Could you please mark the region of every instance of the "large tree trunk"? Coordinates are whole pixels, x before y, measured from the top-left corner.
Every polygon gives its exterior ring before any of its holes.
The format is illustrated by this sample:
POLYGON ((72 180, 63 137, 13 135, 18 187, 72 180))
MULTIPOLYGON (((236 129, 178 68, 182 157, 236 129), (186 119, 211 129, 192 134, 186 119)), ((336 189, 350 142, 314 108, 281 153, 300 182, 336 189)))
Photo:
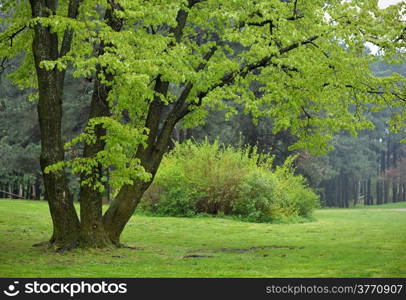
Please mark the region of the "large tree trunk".
MULTIPOLYGON (((167 149, 174 128, 177 122, 183 118, 189 111, 188 106, 185 102, 193 86, 191 83, 187 84, 166 118, 162 112, 165 105, 161 100, 161 96, 166 96, 169 86, 169 82, 161 80, 160 76, 156 77, 154 90, 155 94, 154 99, 149 107, 145 125, 149 130, 147 142, 148 147, 139 146, 136 154, 145 170, 152 175, 149 181, 136 180, 132 185, 126 185, 122 187, 118 195, 112 202, 109 208, 103 217, 103 225, 110 241, 116 245, 120 245, 120 236, 125 226, 131 217, 143 194, 151 183, 156 173, 162 159, 163 155, 167 149)), ((175 37, 176 42, 180 42, 188 13, 182 9, 178 11, 176 19, 177 25, 171 30, 175 37)), ((113 16, 106 13, 106 18, 114 30, 122 26, 121 21, 113 16)), ((203 58, 208 60, 214 53, 215 47, 203 58)), ((189 1, 188 6, 190 8, 198 1, 189 1)), ((198 67, 196 71, 201 70, 206 65, 202 63, 198 67)), ((115 5, 114 9, 121 9, 120 5, 115 5)), ((168 46, 173 46, 173 43, 168 46)))
POLYGON ((132 185, 127 185, 123 186, 116 198, 112 202, 103 218, 104 227, 107 233, 110 240, 114 245, 119 246, 120 244, 120 236, 125 226, 133 214, 143 194, 152 182, 143 182, 139 180, 134 184, 132 185))
MULTIPOLYGON (((80 190, 81 225, 80 232, 80 246, 85 248, 90 247, 104 247, 112 245, 112 242, 105 231, 102 219, 103 215, 102 209, 103 199, 103 192, 95 189, 93 184, 87 185, 82 184, 80 190)), ((89 119, 100 117, 105 117, 110 115, 110 110, 108 101, 108 97, 111 87, 101 82, 99 76, 102 75, 110 82, 113 80, 113 76, 98 65, 97 69, 93 92, 89 117, 89 119)), ((106 134, 106 129, 100 124, 95 126, 95 143, 89 144, 85 144, 83 155, 84 158, 93 158, 101 151, 105 148, 105 143, 104 138, 106 134)), ((122 27, 122 20, 115 16, 113 9, 122 9, 118 6, 114 8, 106 10, 105 18, 109 26, 115 31, 120 31, 122 27)), ((103 175, 103 165, 99 165, 95 166, 90 175, 84 174, 81 175, 81 184, 85 180, 90 180, 91 183, 101 183, 101 178, 103 175)), ((103 55, 106 46, 112 46, 102 40, 98 50, 98 56, 103 55)))
POLYGON ((163 146, 157 148, 153 146, 146 148, 148 149, 140 148, 137 157, 141 158, 141 164, 147 172, 149 172, 152 176, 149 181, 135 180, 134 185, 126 185, 122 187, 117 197, 113 200, 108 209, 103 217, 103 221, 104 227, 111 241, 116 245, 120 245, 120 236, 125 226, 133 214, 144 193, 151 184, 164 154, 169 144, 171 131, 168 136, 161 137, 159 145, 163 146))
MULTIPOLYGON (((103 217, 104 226, 111 241, 119 246, 120 236, 125 226, 131 217, 143 194, 150 185, 157 171, 163 156, 168 147, 171 136, 177 122, 190 112, 186 100, 193 87, 191 83, 186 84, 181 94, 172 107, 166 118, 162 112, 165 104, 160 100, 161 96, 166 96, 169 86, 169 82, 161 80, 161 76, 159 74, 155 81, 155 85, 154 90, 155 94, 154 99, 150 105, 145 123, 145 127, 149 129, 146 148, 140 145, 136 154, 145 170, 153 176, 146 182, 137 179, 132 185, 127 185, 123 186, 118 195, 113 201, 103 217)), ((171 30, 175 37, 176 42, 179 42, 183 34, 183 29, 185 25, 188 14, 186 10, 180 9, 176 17, 177 25, 171 30)), ((207 61, 214 53, 216 48, 214 46, 203 58, 207 61)), ((188 1, 188 7, 190 8, 200 1, 188 1)), ((202 63, 197 67, 196 71, 202 70, 206 64, 202 63)), ((205 93, 198 96, 203 98, 205 93)))
MULTIPOLYGON (((84 248, 89 247, 104 247, 112 244, 111 243, 104 229, 102 218, 102 200, 103 192, 94 188, 94 184, 90 185, 82 185, 80 189, 80 213, 81 217, 80 240, 80 246, 84 248)), ((107 100, 108 90, 96 77, 94 87, 89 118, 89 119, 109 115, 109 108, 107 100)), ((95 128, 96 141, 92 144, 85 144, 83 155, 84 158, 94 158, 98 153, 104 149, 105 145, 103 138, 106 134, 106 129, 98 124, 95 128)), ((84 174, 81 175, 81 184, 85 180, 90 180, 91 183, 100 182, 103 174, 103 168, 100 164, 94 167, 90 175, 84 174)))
MULTIPOLYGON (((48 173, 44 170, 49 166, 64 160, 64 153, 61 135, 63 84, 64 78, 64 71, 59 71, 55 68, 50 71, 40 67, 40 63, 45 60, 56 60, 60 55, 58 48, 58 37, 56 33, 53 33, 50 27, 37 22, 34 28, 34 37, 32 47, 37 75, 39 92, 38 113, 41 135, 41 148, 40 163, 43 174, 45 189, 45 197, 48 201, 53 224, 53 234, 50 242, 61 248, 71 248, 76 246, 79 227, 79 221, 73 204, 73 200, 68 190, 66 174, 63 170, 48 173)), ((55 13, 56 9, 57 1, 43 0, 30 0, 33 18, 40 17, 48 17, 51 13, 55 13)), ((65 39, 61 51, 65 51, 64 47, 65 39)))
POLYGON ((104 226, 111 241, 116 245, 120 245, 120 236, 125 226, 133 214, 142 196, 151 184, 161 162, 163 156, 167 148, 174 128, 178 120, 175 115, 167 119, 160 132, 159 128, 162 112, 164 105, 161 101, 158 93, 165 96, 168 90, 169 83, 162 81, 158 76, 154 89, 157 94, 150 106, 146 122, 146 126, 149 130, 146 149, 141 144, 137 151, 136 156, 140 161, 146 172, 150 173, 151 177, 149 181, 136 180, 133 185, 126 185, 122 187, 118 195, 111 203, 109 208, 103 217, 104 226))
MULTIPOLYGON (((49 203, 51 214, 54 224, 54 232, 51 242, 55 243, 64 248, 70 248, 79 245, 85 247, 98 247, 108 245, 112 243, 119 245, 120 235, 135 209, 144 192, 150 185, 166 150, 173 130, 177 122, 190 112, 186 100, 193 86, 191 82, 187 84, 167 117, 161 111, 166 104, 161 101, 159 94, 166 95, 170 83, 161 81, 159 75, 156 81, 155 90, 156 96, 149 108, 145 126, 150 130, 147 142, 148 147, 139 146, 136 156, 140 159, 142 167, 153 176, 148 182, 137 180, 131 185, 125 185, 114 200, 105 215, 102 218, 102 194, 90 186, 82 185, 80 191, 81 213, 81 224, 80 224, 68 189, 66 176, 63 170, 45 173, 45 169, 49 166, 64 160, 64 154, 61 135, 62 101, 64 76, 65 72, 56 70, 46 70, 39 67, 41 61, 48 60, 53 61, 67 54, 70 48, 73 32, 69 28, 65 30, 60 52, 58 50, 58 35, 52 32, 50 27, 37 23, 34 28, 35 35, 33 45, 33 49, 37 73, 40 99, 38 105, 38 111, 42 139, 41 160, 41 167, 44 175, 45 191, 45 196, 49 203)), ((95 92, 93 96, 90 118, 108 115, 107 99, 108 91, 96 78, 95 92)), ((57 0, 30 0, 33 17, 47 17, 56 12, 57 0)), ((96 126, 96 143, 85 146, 84 153, 85 159, 93 157, 104 148, 103 138, 107 132, 100 126, 96 126)), ((115 18, 112 9, 121 9, 114 1, 109 1, 111 9, 106 11, 105 17, 108 24, 115 30, 122 27, 122 20, 115 18)), ((172 31, 178 43, 182 35, 182 31, 186 21, 187 11, 181 9, 176 17, 177 25, 172 31)), ((102 166, 95 167, 91 175, 82 174, 81 180, 90 179, 90 183, 98 180, 102 173, 102 166)), ((80 0, 70 0, 68 17, 76 18, 80 0)), ((214 53, 215 47, 203 59, 208 60, 214 53)), ((201 70, 206 65, 202 63, 195 71, 201 70)), ((189 8, 198 2, 189 1, 189 8)), ((203 98, 206 93, 200 93, 199 99, 203 98)))

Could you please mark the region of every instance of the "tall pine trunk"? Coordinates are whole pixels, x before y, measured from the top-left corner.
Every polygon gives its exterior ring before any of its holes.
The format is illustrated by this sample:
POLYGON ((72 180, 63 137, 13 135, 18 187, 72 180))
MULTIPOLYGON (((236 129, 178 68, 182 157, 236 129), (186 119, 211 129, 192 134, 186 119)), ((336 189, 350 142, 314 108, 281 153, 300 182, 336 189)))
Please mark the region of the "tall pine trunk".
POLYGON ((366 200, 366 204, 369 205, 373 205, 372 195, 371 186, 371 178, 369 177, 367 181, 367 185, 366 200))

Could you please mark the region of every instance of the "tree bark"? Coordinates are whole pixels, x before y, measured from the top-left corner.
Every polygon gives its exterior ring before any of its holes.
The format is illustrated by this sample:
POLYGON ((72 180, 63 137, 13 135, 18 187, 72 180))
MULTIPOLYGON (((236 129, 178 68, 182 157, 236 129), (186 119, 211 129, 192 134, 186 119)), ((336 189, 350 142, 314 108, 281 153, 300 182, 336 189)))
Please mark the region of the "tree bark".
POLYGON ((349 207, 349 203, 351 196, 351 186, 349 184, 349 180, 347 175, 343 173, 344 194, 344 196, 343 207, 347 208, 349 207))
POLYGON ((36 200, 36 186, 37 185, 33 184, 31 186, 31 198, 32 200, 36 200))
MULTIPOLYGON (((162 112, 165 105, 160 99, 161 96, 166 96, 169 86, 169 82, 161 80, 161 75, 156 77, 154 90, 155 94, 153 101, 150 105, 145 123, 145 127, 149 129, 147 141, 147 147, 140 146, 137 150, 136 156, 140 161, 146 172, 151 174, 150 180, 146 181, 137 180, 131 185, 124 185, 115 199, 111 202, 110 206, 103 217, 103 223, 110 239, 116 245, 120 245, 120 236, 125 226, 133 214, 143 194, 151 184, 161 162, 162 158, 168 147, 175 125, 189 112, 185 106, 186 100, 193 86, 191 83, 187 84, 178 99, 174 104, 165 121, 162 112)), ((177 26, 171 30, 175 36, 176 42, 179 42, 183 34, 183 29, 185 25, 188 14, 185 10, 181 9, 177 15, 177 26)), ((189 1, 188 7, 190 8, 199 1, 189 1)), ((206 58, 210 58, 215 50, 211 50, 206 58)), ((204 68, 205 64, 200 64, 198 70, 204 68)))
POLYGON ((388 203, 389 201, 389 183, 388 179, 384 179, 383 185, 384 195, 384 203, 388 203))
MULTIPOLYGON (((85 179, 90 181, 92 185, 81 185, 80 190, 80 214, 81 218, 80 237, 80 246, 84 248, 89 247, 98 248, 110 245, 111 243, 104 229, 102 218, 102 200, 103 192, 99 191, 94 188, 94 183, 101 182, 101 178, 103 174, 103 168, 100 164, 95 166, 90 175, 81 174, 81 184, 85 179)), ((92 98, 89 120, 96 117, 108 116, 110 113, 108 102, 107 103, 108 90, 106 86, 102 84, 98 78, 96 78, 92 98)), ((103 138, 106 134, 106 129, 101 125, 96 125, 95 130, 96 140, 94 144, 85 144, 83 155, 84 158, 94 158, 98 153, 104 149, 105 145, 103 138)))
POLYGON ((403 190, 402 195, 402 201, 406 201, 406 184, 403 183, 402 186, 402 192, 403 190))
POLYGON ((335 194, 336 196, 336 205, 337 207, 341 207, 341 192, 340 179, 341 175, 340 174, 336 176, 336 190, 335 188, 336 192, 335 194))
POLYGON ((373 204, 372 202, 371 185, 371 178, 369 177, 367 181, 367 186, 366 199, 366 203, 367 205, 371 205, 373 204))
MULTIPOLYGON (((66 174, 63 170, 48 173, 44 170, 49 166, 64 160, 64 152, 61 135, 62 105, 63 85, 65 72, 56 69, 48 70, 40 67, 40 63, 45 60, 55 60, 59 57, 58 42, 58 37, 56 33, 52 32, 50 26, 43 25, 38 21, 34 26, 34 35, 32 47, 37 75, 38 84, 39 100, 37 105, 41 136, 41 146, 40 163, 43 175, 45 188, 45 196, 48 201, 53 224, 53 234, 50 242, 60 248, 71 248, 76 246, 79 227, 79 221, 73 204, 73 200, 68 190, 66 174)), ((45 0, 30 0, 32 13, 32 18, 43 17, 48 17, 56 12, 57 1, 45 0)))
POLYGON ((358 180, 354 182, 354 205, 357 205, 359 201, 361 188, 361 183, 363 183, 359 180, 358 180))
MULTIPOLYGON (((94 184, 88 185, 81 184, 80 192, 81 223, 80 234, 80 246, 84 248, 90 247, 95 248, 110 246, 112 242, 109 238, 105 230, 102 219, 103 192, 95 189, 94 184)), ((89 120, 93 118, 110 116, 110 109, 108 101, 108 97, 111 87, 101 82, 100 76, 103 75, 107 81, 112 82, 113 76, 102 67, 98 66, 97 69, 90 109, 89 120)), ((85 144, 83 155, 84 158, 93 158, 101 151, 105 148, 105 143, 104 138, 106 134, 106 130, 101 124, 95 125, 95 143, 91 144, 85 144)), ((107 9, 105 15, 105 19, 108 25, 115 31, 120 31, 122 27, 122 20, 118 18, 114 15, 114 9, 121 9, 119 5, 111 9, 107 9)), ((92 169, 91 175, 81 174, 81 183, 86 179, 93 183, 101 183, 101 178, 103 175, 103 166, 99 164, 92 169)), ((98 50, 98 56, 103 55, 106 46, 111 46, 102 41, 98 50)))
POLYGON ((120 246, 120 236, 125 226, 133 214, 143 194, 152 182, 153 181, 143 182, 139 180, 133 185, 126 185, 122 187, 117 197, 113 200, 103 218, 104 227, 111 242, 116 246, 120 246))
MULTIPOLYGON (((132 185, 124 185, 117 196, 111 203, 109 208, 103 217, 103 225, 111 242, 116 245, 120 245, 120 236, 125 226, 131 217, 143 194, 151 183, 156 173, 164 154, 167 149, 174 128, 177 122, 190 112, 188 106, 185 102, 193 86, 191 83, 186 84, 179 98, 173 105, 167 117, 163 116, 162 111, 165 105, 160 99, 160 95, 166 96, 170 82, 160 80, 162 79, 159 74, 155 80, 155 96, 149 107, 148 113, 145 124, 149 130, 146 149, 141 145, 137 150, 136 156, 140 161, 145 170, 152 175, 149 181, 136 180, 132 185)), ((175 37, 176 43, 182 38, 184 28, 188 14, 186 10, 180 9, 176 17, 177 25, 171 30, 175 37)), ((215 48, 213 48, 203 57, 207 61, 214 54, 215 48)), ((190 0, 188 3, 189 8, 199 2, 190 0)), ((197 71, 201 70, 206 65, 203 63, 198 66, 197 71)), ((173 47, 173 44, 168 45, 173 47)))
MULTIPOLYGON (((149 181, 136 180, 133 185, 124 185, 115 199, 111 203, 103 218, 103 224, 111 241, 116 245, 120 245, 120 236, 125 226, 133 214, 142 196, 152 182, 164 154, 168 146, 172 132, 177 122, 176 118, 168 118, 160 132, 159 128, 163 106, 159 95, 156 95, 153 102, 151 103, 146 121, 146 126, 149 130, 147 141, 147 147, 140 146, 137 151, 136 156, 140 161, 146 172, 150 173, 151 177, 149 181)), ((162 81, 158 76, 155 86, 155 92, 165 96, 168 90, 169 83, 162 81)))
POLYGON ((22 184, 19 184, 18 187, 18 194, 19 198, 24 198, 24 188, 22 184))

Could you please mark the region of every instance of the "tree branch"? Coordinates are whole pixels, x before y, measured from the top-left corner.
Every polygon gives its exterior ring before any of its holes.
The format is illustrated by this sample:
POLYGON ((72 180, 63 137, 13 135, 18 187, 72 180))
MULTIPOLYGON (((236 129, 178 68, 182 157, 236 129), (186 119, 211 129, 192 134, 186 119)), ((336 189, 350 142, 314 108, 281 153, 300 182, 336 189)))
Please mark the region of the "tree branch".
POLYGON ((1 62, 0 65, 0 75, 5 71, 7 67, 6 62, 7 64, 8 59, 7 57, 3 57, 1 62))
MULTIPOLYGON (((371 87, 364 83, 368 88, 370 88, 371 89, 364 91, 369 94, 374 94, 380 96, 382 96, 389 93, 401 100, 405 102, 406 102, 406 95, 394 92, 395 91, 391 91, 377 90, 373 90, 371 87)), ((356 89, 356 87, 350 84, 346 84, 348 85, 344 85, 344 87, 354 89, 356 89)), ((324 82, 323 87, 326 87, 330 85, 330 83, 325 83, 324 82)))
POLYGON ((315 42, 310 42, 310 44, 314 46, 316 48, 320 50, 326 58, 330 58, 330 55, 319 47, 315 42))
POLYGON ((159 74, 155 81, 154 94, 155 92, 154 98, 150 105, 148 112, 147 117, 145 124, 145 127, 149 129, 149 132, 147 141, 147 145, 154 145, 156 141, 156 137, 158 136, 159 126, 161 120, 161 116, 163 108, 165 104, 161 101, 159 93, 160 94, 165 97, 168 90, 169 83, 166 81, 162 81, 159 74))
MULTIPOLYGON (((154 89, 155 95, 148 109, 147 117, 145 123, 145 127, 149 129, 149 132, 147 142, 148 148, 140 147, 137 151, 136 157, 143 157, 157 148, 157 139, 158 135, 162 137, 163 132, 167 130, 168 124, 171 123, 168 119, 172 118, 171 113, 170 113, 163 125, 163 129, 159 133, 159 124, 161 123, 162 113, 165 104, 161 100, 160 96, 166 96, 169 86, 169 82, 161 80, 162 73, 155 78, 155 85, 154 89)), ((177 23, 175 27, 170 30, 174 35, 176 41, 168 45, 172 48, 175 44, 180 43, 182 38, 184 29, 188 15, 188 12, 183 9, 180 9, 177 14, 176 19, 177 23)), ((188 9, 205 0, 189 0, 187 5, 188 9)), ((178 100, 173 109, 179 109, 177 106, 179 102, 178 100)), ((189 85, 187 85, 183 92, 185 92, 189 85)))
POLYGON ((27 28, 27 26, 25 25, 23 26, 16 31, 11 34, 11 35, 6 37, 1 41, 0 42, 1 43, 7 40, 10 40, 10 47, 14 46, 13 45, 13 39, 19 34, 27 28))
MULTIPOLYGON (((157 142, 157 148, 160 149, 166 145, 167 141, 171 134, 174 127, 177 123, 180 120, 189 112, 188 109, 189 104, 185 105, 187 99, 193 87, 193 83, 189 82, 186 85, 181 94, 175 103, 174 107, 173 107, 165 121, 158 139, 157 142)), ((204 69, 210 59, 214 54, 217 49, 217 46, 213 46, 203 57, 204 62, 200 63, 198 67, 194 71, 198 72, 204 69)))
POLYGON ((229 85, 233 83, 237 77, 245 77, 254 70, 268 66, 272 64, 271 60, 277 56, 287 53, 299 47, 299 46, 308 44, 314 41, 320 37, 316 35, 300 42, 296 42, 290 45, 280 49, 277 54, 273 54, 266 57, 255 63, 249 64, 245 66, 240 67, 238 71, 226 74, 221 78, 219 82, 210 87, 207 91, 203 91, 198 94, 199 103, 203 98, 207 96, 210 92, 217 88, 223 87, 229 85))
MULTIPOLYGON (((69 52, 71 48, 71 44, 73 37, 73 29, 69 27, 65 30, 64 34, 59 55, 59 57, 63 57, 64 56, 69 52)), ((69 1, 68 14, 68 18, 75 19, 76 19, 78 15, 79 8, 80 2, 83 0, 71 0, 69 1)))

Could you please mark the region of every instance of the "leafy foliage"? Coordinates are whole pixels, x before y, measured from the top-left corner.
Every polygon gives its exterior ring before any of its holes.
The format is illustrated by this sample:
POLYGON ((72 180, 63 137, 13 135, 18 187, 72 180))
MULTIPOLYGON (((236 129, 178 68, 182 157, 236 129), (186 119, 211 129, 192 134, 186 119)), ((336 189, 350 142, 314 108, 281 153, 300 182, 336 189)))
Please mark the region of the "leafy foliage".
POLYGON ((294 175, 292 164, 294 157, 289 158, 284 165, 276 167, 275 172, 271 170, 273 158, 268 155, 261 155, 257 153, 256 148, 248 147, 237 149, 221 145, 216 141, 212 144, 207 141, 200 143, 195 143, 188 141, 182 144, 177 144, 173 151, 165 157, 152 185, 146 193, 139 209, 160 215, 183 216, 190 216, 201 213, 215 214, 236 215, 246 220, 260 222, 276 220, 284 217, 297 216, 307 217, 318 204, 318 196, 307 186, 303 177, 294 175))
MULTIPOLYGON (((400 98, 404 97, 404 78, 396 73, 376 78, 368 69, 369 64, 377 60, 376 56, 364 52, 366 41, 380 47, 385 62, 401 61, 404 52, 398 50, 404 47, 404 2, 383 10, 378 8, 377 1, 279 1, 219 1, 211 0, 167 1, 89 0, 80 2, 79 16, 75 19, 66 18, 68 2, 60 0, 54 15, 32 18, 28 1, 2 1, 2 23, 0 57, 10 59, 23 53, 24 57, 21 67, 9 77, 21 87, 35 88, 37 84, 33 77, 34 67, 31 46, 33 25, 39 23, 49 26, 61 37, 66 29, 74 30, 72 50, 56 60, 40 62, 43 68, 60 70, 72 67, 75 77, 94 77, 98 66, 104 68, 105 73, 97 74, 104 83, 112 87, 109 96, 113 119, 122 123, 122 112, 126 112, 130 120, 129 125, 134 127, 140 135, 144 135, 144 121, 155 95, 169 108, 180 106, 185 114, 184 125, 190 127, 204 122, 209 109, 226 109, 228 117, 236 112, 235 106, 228 104, 235 102, 255 118, 263 116, 272 118, 274 132, 289 130, 298 138, 293 147, 319 152, 330 149, 329 142, 335 133, 345 130, 355 134, 357 130, 373 126, 365 116, 368 111, 389 105, 400 108, 391 118, 400 130, 404 123, 404 105, 400 98), (107 9, 114 9, 114 15, 124 23, 121 31, 114 31, 102 17, 107 9), (153 83, 158 77, 169 82, 169 91, 163 94, 155 92, 153 83), (102 53, 98 53, 94 47, 103 44, 108 45, 102 53), (251 90, 253 83, 258 87, 259 95, 251 90), (113 74, 113 80, 106 80, 105 74, 113 74), (183 15, 185 24, 178 22, 183 15), (223 102, 223 98, 230 99, 229 103, 223 102)), ((132 159, 131 153, 115 157, 116 148, 107 148, 101 161, 106 168, 112 166, 118 169, 132 159)), ((105 140, 117 138, 116 131, 110 131, 105 140)), ((130 182, 133 174, 128 174, 118 182, 130 182)), ((136 138, 140 144, 143 138, 136 138)), ((140 172, 140 178, 147 178, 140 172)))

